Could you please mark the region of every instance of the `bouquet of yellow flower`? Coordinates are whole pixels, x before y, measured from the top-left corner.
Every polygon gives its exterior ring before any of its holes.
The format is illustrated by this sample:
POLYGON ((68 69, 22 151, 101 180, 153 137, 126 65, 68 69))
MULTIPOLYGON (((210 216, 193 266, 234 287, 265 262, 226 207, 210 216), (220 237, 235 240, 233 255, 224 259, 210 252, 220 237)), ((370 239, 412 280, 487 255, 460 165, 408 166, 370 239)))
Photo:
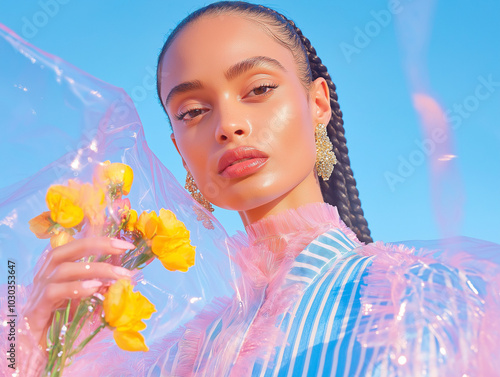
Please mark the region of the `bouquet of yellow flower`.
MULTIPOLYGON (((138 214, 131 206, 129 199, 124 198, 130 191, 133 180, 133 171, 127 164, 106 162, 96 166, 92 183, 82 183, 75 180, 69 180, 66 185, 53 185, 47 190, 46 201, 49 210, 30 220, 30 229, 39 238, 45 239, 50 238, 52 248, 71 242, 78 233, 83 237, 104 236, 125 240, 134 244, 135 248, 127 251, 121 258, 109 256, 93 256, 86 258, 81 262, 104 261, 122 266, 130 270, 142 269, 156 257, 167 270, 174 271, 186 271, 194 265, 195 249, 190 243, 189 232, 170 210, 160 209, 158 216, 155 211, 138 214)), ((74 357, 105 327, 112 329, 115 342, 120 348, 130 351, 148 351, 144 338, 139 332, 147 328, 142 319, 149 319, 156 309, 140 292, 134 292, 131 283, 127 280, 118 280, 106 291, 75 303, 70 300, 65 308, 56 311, 47 336, 48 352, 48 361, 45 371, 46 376, 61 376, 65 367, 69 365, 74 357), (82 330, 85 324, 98 316, 101 322, 81 341, 82 330)))

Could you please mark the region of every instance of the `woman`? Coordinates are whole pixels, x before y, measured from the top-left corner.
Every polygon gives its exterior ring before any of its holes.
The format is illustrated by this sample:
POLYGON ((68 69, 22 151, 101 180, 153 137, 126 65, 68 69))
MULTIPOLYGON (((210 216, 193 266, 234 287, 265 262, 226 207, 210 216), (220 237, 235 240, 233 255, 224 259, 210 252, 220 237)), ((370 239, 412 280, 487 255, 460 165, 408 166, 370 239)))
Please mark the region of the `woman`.
MULTIPOLYGON (((120 365, 120 373, 113 369, 117 361, 106 352, 85 371, 86 357, 67 372, 72 374, 103 375, 192 376, 307 376, 340 375, 349 376, 496 375, 491 347, 497 339, 485 327, 498 327, 498 317, 492 316, 498 309, 498 287, 480 275, 480 262, 475 269, 467 269, 465 254, 443 254, 443 264, 434 258, 438 254, 372 242, 349 163, 342 120, 334 85, 311 44, 291 21, 265 7, 239 2, 214 3, 191 14, 173 31, 162 50, 158 64, 158 94, 172 125, 172 138, 188 173, 186 186, 209 211, 211 204, 239 211, 249 238, 236 237, 229 241, 243 276, 237 281, 239 296, 221 301, 189 322, 175 335, 155 344, 151 353, 128 360, 133 370, 120 365)), ((131 276, 129 271, 103 263, 91 263, 89 268, 75 261, 96 251, 116 255, 133 246, 121 240, 81 239, 54 249, 38 273, 31 299, 24 311, 34 339, 42 346, 52 314, 68 297, 81 298, 94 294, 109 280, 131 276)), ((43 366, 43 352, 33 352, 32 368, 43 366)))

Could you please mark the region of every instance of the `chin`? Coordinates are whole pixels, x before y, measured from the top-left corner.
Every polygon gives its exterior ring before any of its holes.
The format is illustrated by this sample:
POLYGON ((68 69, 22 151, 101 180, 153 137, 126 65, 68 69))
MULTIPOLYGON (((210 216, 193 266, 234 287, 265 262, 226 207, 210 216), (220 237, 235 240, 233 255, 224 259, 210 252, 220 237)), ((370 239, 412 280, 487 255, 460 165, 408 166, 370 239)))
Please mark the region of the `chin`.
POLYGON ((229 210, 242 211, 249 211, 256 208, 267 205, 273 206, 278 203, 299 185, 307 174, 296 174, 296 177, 289 174, 280 174, 280 172, 273 171, 271 172, 262 172, 238 181, 227 181, 219 184, 220 189, 216 196, 211 198, 206 198, 216 206, 229 210))
POLYGON ((253 196, 250 198, 230 198, 232 199, 226 197, 223 202, 214 202, 212 203, 218 207, 223 208, 228 210, 241 211, 248 211, 269 203, 269 201, 264 198, 260 198, 253 196))
POLYGON ((243 211, 249 211, 256 208, 273 203, 273 202, 277 203, 286 195, 287 191, 281 191, 275 192, 275 190, 271 191, 262 186, 252 186, 253 188, 244 192, 239 191, 236 193, 231 193, 226 190, 222 191, 218 197, 218 199, 224 199, 222 200, 215 200, 211 202, 217 206, 228 210, 243 211))

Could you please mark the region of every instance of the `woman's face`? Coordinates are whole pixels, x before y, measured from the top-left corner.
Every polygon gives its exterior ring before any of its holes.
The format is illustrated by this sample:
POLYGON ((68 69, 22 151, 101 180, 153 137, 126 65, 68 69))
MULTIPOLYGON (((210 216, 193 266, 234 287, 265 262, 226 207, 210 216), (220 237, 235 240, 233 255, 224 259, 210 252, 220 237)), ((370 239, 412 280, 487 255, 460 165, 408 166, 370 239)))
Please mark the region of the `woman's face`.
POLYGON ((234 15, 204 17, 187 26, 176 38, 167 51, 161 63, 161 97, 173 127, 172 137, 187 169, 191 172, 199 189, 206 198, 219 207, 242 211, 250 210, 285 196, 307 179, 314 179, 315 151, 314 128, 318 122, 327 123, 331 115, 326 84, 319 79, 314 82, 309 97, 297 74, 297 67, 291 52, 266 33, 256 22, 234 15))

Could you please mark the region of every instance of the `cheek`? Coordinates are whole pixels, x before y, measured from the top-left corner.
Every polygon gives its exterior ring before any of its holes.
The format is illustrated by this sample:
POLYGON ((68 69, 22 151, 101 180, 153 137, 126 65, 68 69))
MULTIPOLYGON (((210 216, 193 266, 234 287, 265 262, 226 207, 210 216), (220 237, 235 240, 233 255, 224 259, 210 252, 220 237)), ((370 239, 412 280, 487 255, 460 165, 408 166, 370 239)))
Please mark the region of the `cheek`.
POLYGON ((214 199, 217 198, 228 183, 216 173, 217 161, 214 156, 215 156, 213 137, 213 132, 210 131, 210 135, 197 130, 196 127, 183 133, 180 144, 180 149, 182 156, 195 180, 196 184, 198 188, 208 200, 215 203, 214 199))
POLYGON ((178 131, 175 133, 178 147, 182 157, 188 166, 191 173, 196 177, 198 172, 205 170, 207 161, 206 156, 208 152, 207 147, 208 149, 207 143, 203 143, 204 140, 208 140, 206 136, 193 131, 194 130, 178 131))
POLYGON ((273 116, 269 120, 268 132, 270 144, 269 145, 273 150, 271 151, 281 163, 289 162, 292 160, 297 160, 304 163, 309 164, 311 159, 315 157, 316 149, 315 150, 314 129, 311 118, 307 106, 301 103, 295 104, 286 104, 278 108, 273 112, 273 116))

